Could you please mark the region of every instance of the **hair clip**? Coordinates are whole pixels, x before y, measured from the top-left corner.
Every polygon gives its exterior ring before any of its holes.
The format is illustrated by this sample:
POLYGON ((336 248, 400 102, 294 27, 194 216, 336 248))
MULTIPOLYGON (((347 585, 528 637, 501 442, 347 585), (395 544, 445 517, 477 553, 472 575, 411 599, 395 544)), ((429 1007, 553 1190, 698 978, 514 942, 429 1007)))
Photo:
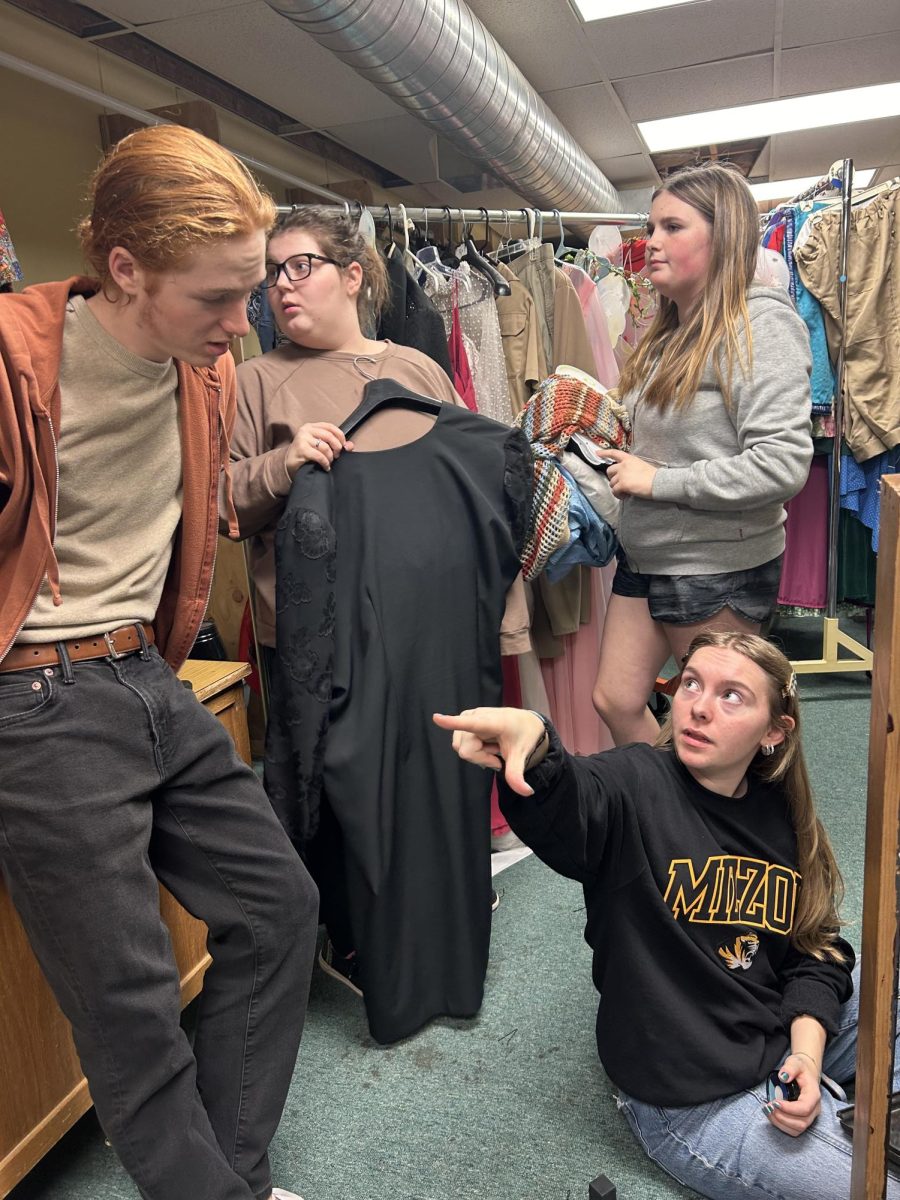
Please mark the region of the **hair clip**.
POLYGON ((788 683, 782 688, 781 693, 784 698, 792 697, 796 695, 798 690, 797 675, 795 671, 792 671, 788 683))

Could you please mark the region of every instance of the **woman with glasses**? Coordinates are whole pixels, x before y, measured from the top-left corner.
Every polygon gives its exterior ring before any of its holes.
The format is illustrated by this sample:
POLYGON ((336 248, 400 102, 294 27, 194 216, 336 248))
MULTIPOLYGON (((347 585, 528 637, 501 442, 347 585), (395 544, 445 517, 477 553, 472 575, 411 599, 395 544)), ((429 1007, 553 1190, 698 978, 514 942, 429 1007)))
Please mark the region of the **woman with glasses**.
MULTIPOLYGON (((256 589, 257 637, 262 643, 270 681, 284 678, 280 660, 276 662, 276 583, 275 532, 298 469, 309 462, 329 472, 340 455, 396 449, 418 440, 431 430, 435 415, 388 407, 372 414, 349 442, 339 427, 358 406, 371 379, 392 379, 405 389, 456 407, 462 404, 443 370, 421 351, 368 337, 388 296, 387 272, 379 252, 369 247, 345 215, 323 207, 302 207, 280 218, 268 242, 265 280, 275 321, 287 342, 238 367, 238 412, 231 442, 233 495, 242 537, 250 539, 250 569, 256 589)), ((396 924, 398 946, 378 956, 392 963, 375 968, 370 943, 356 933, 368 919, 352 896, 347 870, 357 871, 361 854, 349 850, 340 818, 340 796, 332 807, 325 785, 318 811, 318 831, 299 846, 321 892, 321 918, 329 935, 319 961, 326 972, 365 998, 373 1034, 384 1042, 408 1034, 426 1013, 411 1017, 400 1009, 433 986, 426 955, 414 951, 401 918, 396 924), (373 1005, 391 1016, 373 1025, 373 1005), (407 992, 402 1003, 391 990, 407 992)), ((389 871, 395 877, 410 868, 402 863, 419 812, 434 816, 420 840, 428 840, 433 825, 444 858, 464 864, 459 876, 483 905, 476 905, 477 924, 484 924, 484 962, 471 990, 472 1003, 443 1003, 429 1010, 472 1016, 480 1003, 489 927, 490 876, 485 848, 483 890, 480 882, 481 860, 468 854, 469 830, 454 831, 455 814, 445 812, 424 775, 421 785, 413 789, 416 811, 393 840, 389 871), (397 839, 407 838, 402 851, 398 850, 397 839)), ((401 748, 404 763, 412 760, 432 731, 417 741, 414 716, 404 721, 403 736, 413 744, 401 748)), ((474 555, 479 539, 464 520, 458 524, 466 556, 474 555)), ((421 894, 407 886, 403 904, 414 914, 424 908, 421 894)), ((415 591, 422 567, 411 561, 401 584, 415 591)), ((403 811, 399 796, 405 785, 397 781, 380 791, 390 793, 395 814, 403 811)), ((438 912, 452 910, 452 897, 434 881, 438 912)), ((372 512, 354 518, 358 529, 378 511, 379 495, 372 495, 372 512)), ((270 758, 277 740, 271 709, 267 752, 270 758)), ((448 938, 435 926, 428 938, 438 949, 448 938)), ((353 752, 361 759, 379 751, 366 742, 353 752)), ((488 847, 488 811, 476 831, 488 847)), ((446 631, 437 615, 432 625, 436 639, 446 639, 446 631)), ((474 940, 468 916, 461 924, 460 938, 474 940)), ((470 802, 465 820, 475 825, 481 812, 470 802)), ((367 812, 365 797, 354 796, 355 812, 367 812)), ((411 456, 405 456, 395 470, 412 471, 411 456)), ((376 691, 371 672, 359 690, 376 691)), ((362 852, 385 831, 377 825, 362 852)), ((306 603, 302 618, 319 627, 306 603)), ((280 713, 297 708, 273 699, 280 713)), ((336 736, 333 699, 329 738, 336 736)), ((410 652, 427 656, 431 649, 423 644, 410 652)), ((266 779, 275 806, 277 785, 266 779)), ((429 878, 440 879, 442 867, 437 863, 429 878)), ((404 514, 394 520, 401 538, 404 514)), ((383 708, 391 712, 391 698, 385 694, 383 708)), ((375 900, 396 883, 387 882, 375 900)))

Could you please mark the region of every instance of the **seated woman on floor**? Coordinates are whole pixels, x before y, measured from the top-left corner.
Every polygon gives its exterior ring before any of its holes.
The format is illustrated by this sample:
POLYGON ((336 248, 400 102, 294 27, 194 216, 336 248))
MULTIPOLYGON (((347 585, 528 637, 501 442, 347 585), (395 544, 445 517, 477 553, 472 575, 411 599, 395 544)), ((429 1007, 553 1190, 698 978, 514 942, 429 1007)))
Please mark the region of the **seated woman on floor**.
MULTIPOLYGON (((672 710, 655 746, 635 744, 589 757, 568 755, 546 718, 518 709, 476 709, 453 716, 435 715, 462 758, 500 772, 501 807, 515 832, 550 866, 584 886, 595 985, 601 996, 596 1026, 599 1057, 618 1091, 618 1104, 646 1153, 679 1181, 713 1200, 845 1200, 849 1194, 852 1144, 836 1117, 855 1071, 858 967, 852 947, 839 936, 840 875, 827 835, 816 815, 801 745, 795 675, 783 653, 755 634, 708 632, 691 642, 672 710)), ((887 1200, 900 1200, 900 1178, 888 1176, 887 1200)), ((894 1090, 900 1089, 900 1056, 895 1056, 894 1090)))

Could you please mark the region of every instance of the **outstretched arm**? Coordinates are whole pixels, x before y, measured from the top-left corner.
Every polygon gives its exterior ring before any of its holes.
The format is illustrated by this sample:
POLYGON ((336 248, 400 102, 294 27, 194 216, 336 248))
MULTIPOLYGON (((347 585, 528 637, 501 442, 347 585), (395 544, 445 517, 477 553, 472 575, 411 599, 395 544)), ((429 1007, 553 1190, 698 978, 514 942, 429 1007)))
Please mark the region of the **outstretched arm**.
POLYGON ((434 714, 434 724, 453 733, 452 747, 462 759, 483 767, 503 772, 506 784, 520 796, 533 796, 533 789, 525 782, 524 773, 539 763, 546 753, 549 741, 544 722, 533 712, 511 708, 476 708, 454 715, 434 714))
MULTIPOLYGON (((501 808, 517 835, 551 868, 586 885, 594 882, 605 868, 607 848, 612 847, 613 871, 617 875, 633 866, 623 848, 623 809, 631 810, 629 797, 645 785, 630 764, 627 752, 613 751, 588 757, 571 756, 563 747, 556 732, 533 712, 509 708, 478 708, 450 716, 436 713, 433 721, 442 728, 453 732, 453 747, 463 760, 496 771, 501 808)), ((628 827, 635 828, 632 816, 628 827)))

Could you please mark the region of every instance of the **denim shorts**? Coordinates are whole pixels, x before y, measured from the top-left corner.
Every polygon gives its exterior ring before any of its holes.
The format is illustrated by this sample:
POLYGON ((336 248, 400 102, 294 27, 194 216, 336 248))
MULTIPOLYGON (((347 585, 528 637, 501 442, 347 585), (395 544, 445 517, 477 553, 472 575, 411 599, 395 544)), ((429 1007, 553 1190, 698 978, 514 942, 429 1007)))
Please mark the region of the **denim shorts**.
POLYGON ((617 553, 617 568, 611 592, 625 597, 647 599, 651 617, 657 621, 674 625, 693 624, 707 619, 728 606, 739 616, 750 622, 762 624, 772 615, 776 604, 781 575, 783 555, 759 566, 745 570, 703 575, 663 575, 637 573, 629 567, 621 547, 617 553))

